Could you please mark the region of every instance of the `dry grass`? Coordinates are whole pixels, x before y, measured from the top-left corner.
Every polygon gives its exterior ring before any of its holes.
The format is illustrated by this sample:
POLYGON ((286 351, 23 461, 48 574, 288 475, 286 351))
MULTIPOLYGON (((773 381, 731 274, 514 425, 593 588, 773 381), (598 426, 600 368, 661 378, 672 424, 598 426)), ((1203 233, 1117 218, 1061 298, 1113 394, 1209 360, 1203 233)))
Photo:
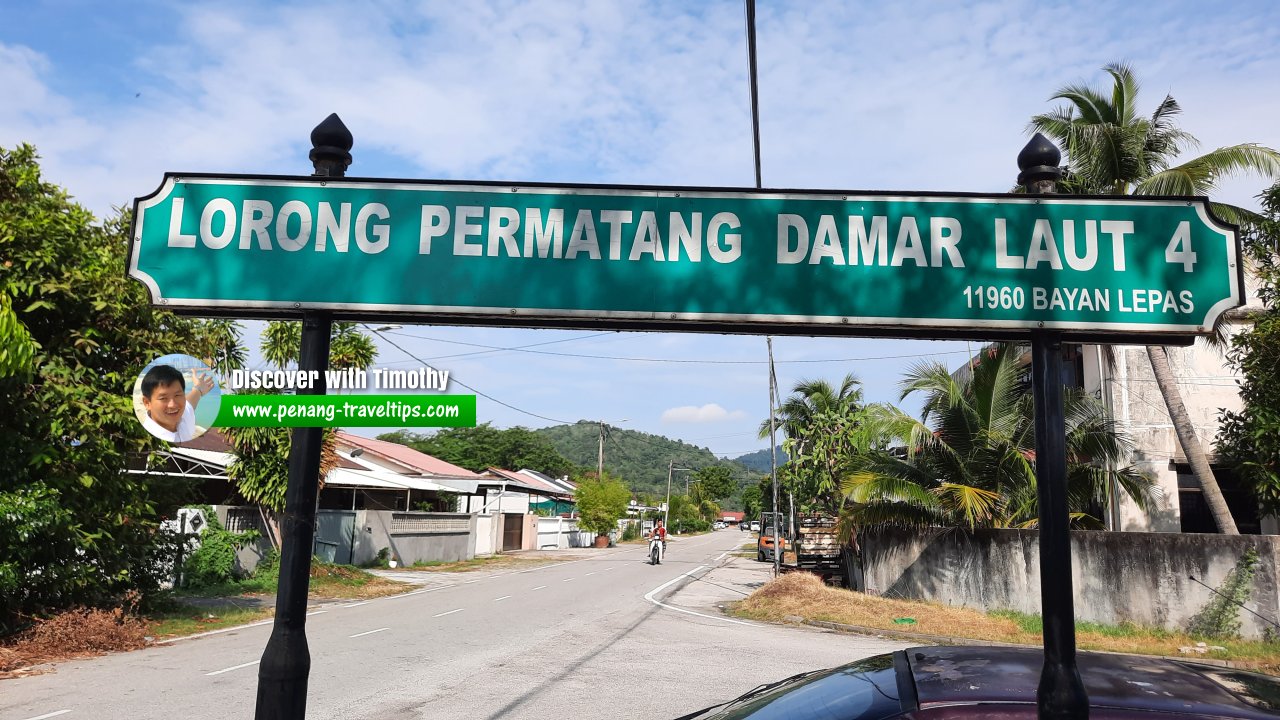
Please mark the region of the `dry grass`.
POLYGON ((310 573, 309 596, 314 598, 365 599, 400 594, 413 588, 410 584, 384 578, 372 574, 360 569, 349 566, 327 565, 313 565, 310 573))
POLYGON ((0 646, 0 679, 42 672, 28 667, 56 661, 140 648, 146 644, 146 627, 142 620, 118 608, 114 610, 80 609, 65 612, 43 620, 37 620, 35 625, 0 646))
MULTIPOLYGON (((973 609, 959 608, 928 602, 883 598, 826 586, 816 576, 797 572, 784 575, 770 582, 736 605, 733 611, 744 617, 775 622, 786 621, 790 616, 886 630, 1040 646, 1042 637, 1038 630, 1038 618, 1010 613, 987 614, 973 609), (906 624, 893 622, 905 618, 914 619, 914 623, 906 624)), ((1185 634, 1129 625, 1114 627, 1080 622, 1077 633, 1077 645, 1081 649, 1176 657, 1195 660, 1198 656, 1180 654, 1179 647, 1195 645, 1198 639, 1185 634)), ((1280 675, 1280 644, 1255 641, 1209 641, 1209 644, 1227 647, 1225 651, 1211 651, 1202 657, 1230 660, 1263 672, 1280 675)))

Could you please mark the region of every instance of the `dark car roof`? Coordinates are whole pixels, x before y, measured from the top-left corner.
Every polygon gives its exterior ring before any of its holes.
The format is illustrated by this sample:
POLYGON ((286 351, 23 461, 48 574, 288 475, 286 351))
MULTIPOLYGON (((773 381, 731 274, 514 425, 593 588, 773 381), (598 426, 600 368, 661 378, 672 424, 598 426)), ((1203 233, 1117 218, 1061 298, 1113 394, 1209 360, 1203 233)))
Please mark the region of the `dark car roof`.
MULTIPOLYGON (((1077 654, 1077 663, 1092 707, 1114 707, 1244 718, 1275 718, 1280 710, 1280 679, 1169 659, 1082 652, 1077 654)), ((906 650, 920 707, 958 703, 991 702, 1036 703, 1036 691, 1043 664, 1043 652, 1037 648, 985 647, 925 647, 906 650)))

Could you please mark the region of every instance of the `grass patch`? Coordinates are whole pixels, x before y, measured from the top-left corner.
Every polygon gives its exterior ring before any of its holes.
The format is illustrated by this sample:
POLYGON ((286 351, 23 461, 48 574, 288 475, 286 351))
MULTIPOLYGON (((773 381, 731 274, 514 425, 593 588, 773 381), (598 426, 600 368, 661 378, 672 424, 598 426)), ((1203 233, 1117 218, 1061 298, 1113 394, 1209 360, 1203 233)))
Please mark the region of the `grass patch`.
POLYGON ((145 619, 148 635, 157 639, 162 639, 185 636, 223 628, 246 624, 273 617, 275 611, 270 608, 242 607, 231 604, 208 607, 201 607, 179 603, 162 612, 152 614, 145 619))
MULTIPOLYGON (((1037 615, 1008 611, 983 612, 929 602, 883 598, 826 586, 815 576, 805 573, 788 573, 770 582, 733 607, 734 614, 751 619, 779 622, 790 616, 881 629, 1040 646, 1042 640, 1041 618, 1037 615), (911 618, 915 623, 894 622, 911 618)), ((1077 646, 1081 649, 1173 657, 1192 660, 1202 657, 1234 661, 1271 675, 1280 675, 1280 643, 1248 640, 1219 640, 1199 638, 1183 633, 1143 627, 1129 623, 1113 626, 1087 622, 1077 622, 1077 646), (1201 641, 1227 649, 1203 654, 1183 655, 1179 647, 1192 646, 1201 641)))
MULTIPOLYGON (((345 599, 378 597, 397 594, 408 589, 409 584, 383 578, 352 566, 323 563, 313 560, 310 573, 309 597, 345 599)), ((184 597, 217 598, 251 595, 275 594, 278 590, 278 566, 268 566, 265 570, 245 579, 196 588, 185 588, 174 594, 178 600, 184 597)))

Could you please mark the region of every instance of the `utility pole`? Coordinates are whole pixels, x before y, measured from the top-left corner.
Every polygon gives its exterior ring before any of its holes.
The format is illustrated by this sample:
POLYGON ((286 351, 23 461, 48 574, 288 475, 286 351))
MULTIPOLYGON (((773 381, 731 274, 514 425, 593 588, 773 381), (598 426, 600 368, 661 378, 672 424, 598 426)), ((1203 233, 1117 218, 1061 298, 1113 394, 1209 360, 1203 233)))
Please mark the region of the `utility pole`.
POLYGON ((664 526, 669 526, 669 510, 671 490, 671 486, 674 469, 674 460, 669 460, 668 482, 667 485, 666 502, 664 506, 664 526))
MULTIPOLYGON (((688 471, 693 471, 689 468, 674 468, 674 460, 669 460, 666 509, 664 512, 664 525, 669 526, 669 512, 670 506, 671 486, 673 478, 673 474, 675 470, 688 471)), ((688 479, 686 476, 686 497, 688 494, 688 479)))
POLYGON ((777 473, 777 454, 775 409, 776 387, 776 374, 774 370, 772 347, 772 337, 767 337, 767 346, 769 365, 769 403, 770 413, 769 430, 771 465, 771 475, 772 487, 774 578, 780 574, 780 562, 781 556, 780 547, 778 513, 779 493, 777 473))
POLYGON ((605 425, 604 421, 600 421, 599 426, 598 464, 598 479, 603 479, 603 463, 604 451, 605 425))

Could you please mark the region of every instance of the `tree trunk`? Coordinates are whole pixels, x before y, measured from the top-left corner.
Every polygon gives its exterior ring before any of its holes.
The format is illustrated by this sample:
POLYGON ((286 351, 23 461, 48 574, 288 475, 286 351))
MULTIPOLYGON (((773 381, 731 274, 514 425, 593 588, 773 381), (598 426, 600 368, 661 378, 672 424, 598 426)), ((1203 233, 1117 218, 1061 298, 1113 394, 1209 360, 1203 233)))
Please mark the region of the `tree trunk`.
POLYGON ((277 552, 281 551, 280 533, 278 519, 276 513, 268 510, 263 505, 258 505, 257 507, 265 530, 265 533, 273 548, 277 552))
POLYGON ((1212 513, 1220 533, 1231 535, 1239 535, 1238 529, 1217 483, 1184 405, 1170 368, 1166 349, 1161 346, 1147 346, 1146 350, 1155 378, 1168 410, 1180 444, 1212 513))

